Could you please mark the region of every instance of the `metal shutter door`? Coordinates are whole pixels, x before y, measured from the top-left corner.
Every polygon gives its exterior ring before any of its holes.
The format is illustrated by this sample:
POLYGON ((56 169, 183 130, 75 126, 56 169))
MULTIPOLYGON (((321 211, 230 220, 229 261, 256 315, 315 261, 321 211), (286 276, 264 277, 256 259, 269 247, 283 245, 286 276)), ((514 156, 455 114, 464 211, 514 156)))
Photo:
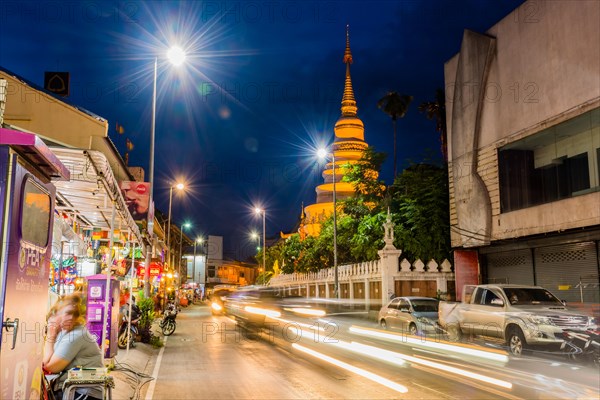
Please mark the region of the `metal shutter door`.
POLYGON ((522 250, 509 251, 487 254, 487 283, 504 283, 530 285, 534 285, 534 278, 532 258, 530 249, 520 249, 522 250))
POLYGON ((581 279, 587 287, 582 289, 583 295, 583 302, 588 302, 599 303, 598 280, 598 258, 594 241, 563 245, 535 248, 535 256, 537 284, 550 290, 561 299, 571 302, 582 302, 579 284, 581 279))

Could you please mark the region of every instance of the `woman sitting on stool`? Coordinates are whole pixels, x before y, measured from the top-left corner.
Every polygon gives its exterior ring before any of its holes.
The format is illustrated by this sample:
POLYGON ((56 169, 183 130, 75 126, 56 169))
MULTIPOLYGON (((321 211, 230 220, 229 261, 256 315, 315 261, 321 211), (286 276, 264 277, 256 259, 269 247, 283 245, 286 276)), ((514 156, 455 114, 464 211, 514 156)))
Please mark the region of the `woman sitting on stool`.
MULTIPOLYGON (((96 342, 85 326, 85 320, 83 316, 83 303, 80 295, 74 294, 60 299, 52 308, 49 314, 46 340, 44 347, 43 367, 48 372, 60 375, 52 386, 55 390, 56 399, 62 398, 62 386, 67 377, 66 371, 74 367, 93 368, 103 368, 101 351, 96 342)), ((102 393, 93 389, 81 389, 82 399, 98 399, 102 398, 102 393)))

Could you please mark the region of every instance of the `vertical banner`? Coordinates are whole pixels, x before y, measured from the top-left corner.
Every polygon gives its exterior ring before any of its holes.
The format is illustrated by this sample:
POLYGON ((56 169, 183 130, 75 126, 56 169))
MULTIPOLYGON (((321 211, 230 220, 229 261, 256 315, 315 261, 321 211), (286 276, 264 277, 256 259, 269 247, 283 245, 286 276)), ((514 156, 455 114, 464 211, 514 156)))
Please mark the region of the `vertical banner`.
POLYGON ((153 218, 154 214, 153 209, 151 209, 150 200, 150 183, 146 182, 126 181, 122 181, 120 184, 120 188, 124 199, 130 213, 136 222, 140 222, 148 218, 153 218))
POLYGON ((475 285, 479 284, 479 278, 480 272, 478 254, 477 250, 460 250, 456 249, 454 253, 455 282, 456 282, 456 301, 462 301, 463 289, 464 285, 475 285))

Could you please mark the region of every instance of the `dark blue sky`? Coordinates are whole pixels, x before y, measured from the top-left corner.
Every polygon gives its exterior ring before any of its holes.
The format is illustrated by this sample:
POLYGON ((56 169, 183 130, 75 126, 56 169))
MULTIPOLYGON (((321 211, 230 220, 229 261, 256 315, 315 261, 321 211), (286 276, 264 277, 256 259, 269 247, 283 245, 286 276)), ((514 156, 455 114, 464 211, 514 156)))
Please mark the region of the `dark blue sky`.
POLYGON ((173 222, 179 224, 184 220, 192 222, 195 235, 224 235, 227 257, 244 259, 255 246, 248 238, 250 230, 261 231, 261 222, 251 211, 258 203, 267 209, 267 236, 292 230, 298 219, 302 202, 307 205, 315 201, 314 187, 323 181, 311 149, 333 140, 333 126, 339 116, 345 69, 343 62, 346 23, 350 25, 351 46, 354 60, 351 70, 359 116, 365 124, 365 141, 389 155, 380 176, 389 184, 392 173, 392 126, 390 118, 377 108, 376 103, 390 89, 416 97, 406 117, 398 122, 398 158, 400 171, 410 160, 441 159, 435 124, 416 110, 419 104, 433 99, 436 88, 443 88, 443 63, 458 52, 464 28, 484 32, 524 1, 516 0, 425 1, 419 0, 385 1, 308 1, 161 1, 143 2, 5 1, 0 4, 0 66, 42 86, 45 71, 68 71, 71 75, 71 101, 109 120, 109 135, 123 152, 127 137, 135 144, 129 164, 147 167, 149 155, 153 58, 162 56, 170 44, 179 44, 190 53, 186 65, 176 68, 159 59, 155 170, 155 199, 158 209, 168 211, 168 180, 184 176, 192 191, 173 200, 173 222), (114 133, 117 122, 126 128, 122 137, 114 133))

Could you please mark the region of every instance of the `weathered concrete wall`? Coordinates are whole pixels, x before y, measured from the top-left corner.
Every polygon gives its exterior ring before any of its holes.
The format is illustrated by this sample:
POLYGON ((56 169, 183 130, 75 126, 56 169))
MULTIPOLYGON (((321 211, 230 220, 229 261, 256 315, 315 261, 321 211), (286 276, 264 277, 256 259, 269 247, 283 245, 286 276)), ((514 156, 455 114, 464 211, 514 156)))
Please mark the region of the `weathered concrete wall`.
POLYGON ((6 106, 4 122, 41 135, 59 143, 73 148, 90 149, 91 137, 107 137, 108 124, 106 120, 89 115, 47 94, 32 87, 10 75, 0 71, 0 78, 4 78, 8 81, 6 106))
POLYGON ((491 207, 491 220, 478 219, 478 225, 468 224, 468 230, 484 236, 452 230, 452 245, 469 247, 485 243, 486 239, 493 240, 600 224, 599 193, 593 193, 500 215, 497 152, 498 148, 600 106, 600 10, 600 2, 593 0, 571 1, 567 0, 547 1, 528 1, 485 33, 496 39, 495 50, 484 85, 483 97, 479 106, 479 133, 473 140, 476 150, 472 153, 461 132, 456 132, 457 127, 464 127, 464 119, 472 117, 455 109, 455 88, 461 91, 461 101, 470 100, 477 101, 477 82, 462 82, 460 87, 456 86, 459 67, 459 54, 445 64, 451 203, 451 224, 459 229, 469 215, 460 215, 456 202, 468 199, 470 208, 475 210, 491 207), (462 176, 480 178, 489 194, 487 199, 471 195, 474 186, 473 179, 455 179, 462 176))

